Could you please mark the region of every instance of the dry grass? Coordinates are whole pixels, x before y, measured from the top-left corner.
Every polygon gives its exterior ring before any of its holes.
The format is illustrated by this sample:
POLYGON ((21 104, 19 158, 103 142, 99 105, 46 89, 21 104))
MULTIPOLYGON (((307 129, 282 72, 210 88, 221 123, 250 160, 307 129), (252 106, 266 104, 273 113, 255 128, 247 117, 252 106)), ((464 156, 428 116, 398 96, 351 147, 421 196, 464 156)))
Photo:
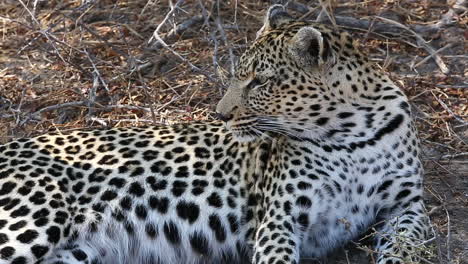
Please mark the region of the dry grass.
MULTIPOLYGON (((170 1, 147 0, 141 1, 82 1, 45 1, 7 0, 0 3, 0 144, 15 138, 38 135, 49 131, 96 127, 135 126, 146 124, 166 124, 211 119, 214 106, 221 96, 238 56, 253 39, 269 2, 249 1, 220 1, 212 0, 170 1)), ((468 206, 468 183, 464 179, 468 174, 468 108, 467 57, 468 21, 462 0, 414 0, 410 1, 386 0, 347 1, 343 0, 324 0, 311 3, 304 1, 288 1, 289 10, 298 17, 322 21, 350 31, 383 69, 390 72, 411 99, 425 154, 427 173, 428 199, 440 237, 438 262, 443 263, 461 263, 462 256, 467 256, 468 244, 461 244, 461 248, 450 246, 449 217, 459 207, 468 206), (458 197, 454 202, 436 193, 451 190, 450 197, 458 197), (445 175, 454 180, 442 186, 445 175), (437 214, 438 206, 444 210, 444 214, 437 214)), ((464 236, 468 239, 468 225, 459 225, 466 228, 464 236)))

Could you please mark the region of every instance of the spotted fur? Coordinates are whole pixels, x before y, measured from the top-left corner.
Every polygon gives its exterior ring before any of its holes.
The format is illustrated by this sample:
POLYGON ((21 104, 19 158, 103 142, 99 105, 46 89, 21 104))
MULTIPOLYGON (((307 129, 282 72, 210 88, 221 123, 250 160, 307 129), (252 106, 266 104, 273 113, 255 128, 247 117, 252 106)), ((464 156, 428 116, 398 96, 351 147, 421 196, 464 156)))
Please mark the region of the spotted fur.
POLYGON ((217 108, 221 119, 227 122, 227 130, 221 122, 142 128, 120 128, 73 132, 65 134, 53 133, 29 139, 22 139, 0 146, 0 263, 24 264, 37 263, 70 264, 128 263, 143 264, 155 263, 174 264, 222 263, 295 264, 302 257, 321 257, 359 235, 375 223, 378 231, 376 240, 377 264, 417 262, 415 246, 427 237, 428 222, 422 203, 422 170, 416 133, 411 122, 409 103, 401 90, 360 52, 350 36, 320 24, 294 21, 285 13, 281 5, 270 8, 256 41, 241 58, 231 86, 217 108))

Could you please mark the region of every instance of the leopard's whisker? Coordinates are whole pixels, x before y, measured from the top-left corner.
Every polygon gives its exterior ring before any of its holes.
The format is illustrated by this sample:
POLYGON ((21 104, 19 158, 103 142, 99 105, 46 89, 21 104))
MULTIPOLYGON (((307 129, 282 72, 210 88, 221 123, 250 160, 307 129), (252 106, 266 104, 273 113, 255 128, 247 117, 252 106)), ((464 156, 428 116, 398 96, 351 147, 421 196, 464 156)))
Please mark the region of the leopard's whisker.
POLYGON ((315 129, 321 130, 325 132, 328 131, 326 128, 310 123, 304 124, 304 122, 297 120, 295 120, 299 118, 282 117, 280 116, 268 115, 263 115, 260 117, 256 117, 257 121, 263 123, 277 124, 286 127, 290 127, 294 128, 294 126, 296 126, 302 130, 308 131, 311 132, 317 132, 313 130, 315 129), (307 126, 311 126, 312 127, 307 127, 307 126))
POLYGON ((287 137, 293 137, 299 139, 301 138, 293 134, 289 131, 281 127, 277 127, 267 126, 258 125, 257 127, 263 130, 268 131, 275 133, 277 133, 287 137))

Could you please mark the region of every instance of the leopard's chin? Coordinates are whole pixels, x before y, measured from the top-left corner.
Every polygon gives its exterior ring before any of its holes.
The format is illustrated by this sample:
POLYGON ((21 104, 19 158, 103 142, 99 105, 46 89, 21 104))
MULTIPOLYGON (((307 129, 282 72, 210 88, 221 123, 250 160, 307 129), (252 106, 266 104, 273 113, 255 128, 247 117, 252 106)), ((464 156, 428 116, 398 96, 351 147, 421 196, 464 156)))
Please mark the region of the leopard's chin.
POLYGON ((256 136, 246 132, 240 131, 232 131, 233 139, 238 142, 240 143, 244 143, 253 142, 259 139, 261 137, 256 136))
POLYGON ((231 133, 234 140, 240 143, 244 143, 253 142, 261 138, 260 137, 256 132, 249 130, 249 126, 241 125, 230 120, 231 121, 226 122, 225 129, 227 129, 231 133))

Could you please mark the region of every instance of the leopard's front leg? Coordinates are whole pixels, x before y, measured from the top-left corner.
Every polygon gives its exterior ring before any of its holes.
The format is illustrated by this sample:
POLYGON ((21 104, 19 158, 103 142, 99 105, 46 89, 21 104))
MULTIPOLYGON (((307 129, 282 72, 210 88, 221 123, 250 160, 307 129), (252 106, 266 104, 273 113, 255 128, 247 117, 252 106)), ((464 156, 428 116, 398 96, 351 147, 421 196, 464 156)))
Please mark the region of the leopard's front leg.
POLYGON ((283 208, 280 208, 279 203, 276 203, 271 205, 269 209, 266 213, 257 230, 255 239, 254 254, 252 264, 295 264, 299 263, 299 241, 295 222, 292 216, 285 214, 283 208))

